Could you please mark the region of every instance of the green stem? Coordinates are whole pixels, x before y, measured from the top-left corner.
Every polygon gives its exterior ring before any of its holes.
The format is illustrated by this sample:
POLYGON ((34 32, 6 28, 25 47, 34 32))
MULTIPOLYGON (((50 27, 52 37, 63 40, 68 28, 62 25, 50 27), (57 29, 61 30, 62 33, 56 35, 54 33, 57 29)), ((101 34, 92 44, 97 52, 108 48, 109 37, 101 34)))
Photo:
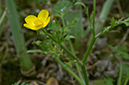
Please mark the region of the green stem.
POLYGON ((63 50, 70 56, 72 56, 70 57, 76 60, 78 60, 76 61, 80 64, 82 64, 79 59, 75 56, 68 50, 61 44, 58 43, 63 50))
POLYGON ((95 10, 96 4, 96 0, 94 0, 93 11, 93 27, 92 32, 93 30, 93 37, 95 37, 95 10))
POLYGON ((78 81, 81 85, 85 85, 79 77, 69 68, 68 67, 68 66, 64 64, 61 60, 58 59, 58 57, 53 56, 54 59, 66 70, 78 81))
POLYGON ((88 85, 89 85, 88 77, 87 76, 87 72, 85 66, 85 64, 81 65, 81 66, 84 78, 85 84, 88 85))
POLYGON ((91 20, 90 19, 88 10, 85 4, 79 1, 80 2, 76 2, 75 5, 79 4, 83 6, 85 10, 87 17, 89 22, 91 23, 91 20))
POLYGON ((6 15, 7 14, 6 9, 5 10, 0 18, 0 25, 1 25, 6 15))
POLYGON ((94 0, 93 13, 93 27, 92 31, 93 33, 93 37, 91 42, 86 52, 85 53, 85 54, 82 60, 83 64, 84 64, 90 52, 90 50, 91 50, 94 43, 96 39, 95 36, 95 12, 96 0, 94 0))
POLYGON ((89 22, 90 28, 91 26, 91 21, 89 15, 89 13, 87 7, 86 8, 85 4, 81 3, 81 4, 84 8, 89 22))
POLYGON ((53 36, 46 32, 45 29, 42 29, 43 32, 50 38, 55 42, 59 44, 57 45, 61 45, 59 46, 66 52, 67 52, 68 55, 72 58, 79 62, 81 64, 80 60, 75 56, 66 48, 61 44, 56 41, 53 37, 53 36))
POLYGON ((45 29, 42 29, 43 32, 50 38, 55 42, 57 43, 56 39, 54 38, 53 37, 53 36, 46 32, 45 29))
POLYGON ((60 17, 62 21, 63 25, 64 28, 65 26, 65 22, 62 14, 60 17))
MULTIPOLYGON (((78 73, 80 78, 83 79, 82 74, 80 70, 80 68, 78 64, 79 63, 75 63, 78 73)), ((68 42, 69 40, 70 47, 73 54, 77 57, 74 50, 71 40, 69 38, 68 42)))
MULTIPOLYGON (((78 73, 78 74, 81 79, 83 79, 80 69, 79 65, 77 64, 79 63, 75 63, 78 73)), ((76 56, 77 59, 77 57, 74 50, 71 40, 69 38, 68 42, 69 40, 70 47, 73 55, 76 56)), ((65 24, 63 16, 61 16, 62 21, 63 25, 63 29, 65 26, 65 24)), ((68 52, 67 51, 67 53, 68 53, 68 52)))
POLYGON ((96 39, 97 38, 92 38, 92 40, 87 50, 84 55, 83 59, 82 60, 83 65, 84 64, 92 48, 96 39))
MULTIPOLYGON (((5 8, 3 15, 2 13, 2 16, 0 16, 0 38, 4 29, 4 26, 3 28, 5 21, 6 23, 6 15, 7 13, 5 8)), ((0 4, 0 6, 1 6, 1 5, 0 4)))
MULTIPOLYGON (((65 50, 70 56, 72 56, 72 58, 73 58, 78 61, 79 63, 82 63, 79 60, 76 56, 74 51, 74 49, 72 44, 71 41, 69 40, 70 41, 70 47, 71 47, 72 53, 68 50, 62 45, 60 43, 58 43, 63 48, 63 50, 65 50), (73 54, 72 54, 73 53, 73 54)), ((60 17, 61 17, 62 23, 63 23, 63 30, 65 26, 65 22, 62 13, 60 17)))
POLYGON ((5 53, 1 62, 2 65, 4 61, 8 52, 8 44, 6 44, 5 53))
MULTIPOLYGON (((98 33, 95 37, 96 38, 97 38, 103 34, 106 33, 111 29, 119 25, 124 24, 124 22, 120 22, 122 23, 119 23, 115 25, 106 27, 105 30, 102 31, 98 33)), ((125 19, 124 21, 126 21, 125 19)))
POLYGON ((123 61, 122 56, 120 62, 120 67, 119 76, 118 80, 117 85, 121 85, 122 73, 122 65, 123 61))
POLYGON ((70 45, 71 50, 74 56, 75 55, 76 56, 72 43, 70 39, 68 41, 70 45))
MULTIPOLYGON (((106 0, 102 8, 101 12, 99 16, 99 18, 95 24, 95 33, 97 34, 101 31, 103 26, 104 26, 106 20, 111 8, 113 3, 115 0, 106 0)), ((88 41, 88 45, 89 45, 93 36, 92 35, 94 34, 91 34, 91 35, 88 41)), ((89 29, 87 32, 87 35, 90 31, 89 29)))
POLYGON ((129 76, 125 81, 124 85, 128 85, 127 84, 129 80, 129 76))
POLYGON ((77 70, 79 76, 83 81, 83 77, 82 74, 80 70, 80 68, 78 64, 79 63, 75 63, 77 70))

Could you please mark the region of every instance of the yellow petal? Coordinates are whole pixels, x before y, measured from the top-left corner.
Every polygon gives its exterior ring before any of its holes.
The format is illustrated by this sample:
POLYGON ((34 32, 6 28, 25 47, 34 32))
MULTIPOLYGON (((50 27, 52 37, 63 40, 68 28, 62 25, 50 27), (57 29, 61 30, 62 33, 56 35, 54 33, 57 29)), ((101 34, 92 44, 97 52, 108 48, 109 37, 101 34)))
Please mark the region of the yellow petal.
POLYGON ((41 10, 38 15, 38 19, 42 20, 43 22, 46 21, 47 17, 48 19, 49 13, 47 10, 41 10))
POLYGON ((44 21, 43 28, 47 26, 50 21, 50 17, 49 16, 45 22, 44 21))
POLYGON ((35 31, 40 29, 41 28, 37 28, 34 26, 32 26, 28 24, 24 24, 24 27, 29 28, 27 29, 35 30, 35 31))
POLYGON ((24 27, 31 29, 32 25, 31 27, 29 24, 23 24, 24 27))
POLYGON ((33 15, 28 15, 25 19, 26 23, 32 25, 32 27, 34 22, 37 18, 37 17, 33 15))

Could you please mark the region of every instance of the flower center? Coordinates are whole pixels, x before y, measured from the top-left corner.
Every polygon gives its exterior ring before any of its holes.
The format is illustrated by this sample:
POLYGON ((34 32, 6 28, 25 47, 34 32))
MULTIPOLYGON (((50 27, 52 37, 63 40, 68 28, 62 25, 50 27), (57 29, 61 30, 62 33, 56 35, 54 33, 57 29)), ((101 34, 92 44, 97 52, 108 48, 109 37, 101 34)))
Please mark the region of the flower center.
POLYGON ((43 24, 41 20, 38 19, 34 21, 34 26, 36 26, 37 27, 42 25, 43 24))

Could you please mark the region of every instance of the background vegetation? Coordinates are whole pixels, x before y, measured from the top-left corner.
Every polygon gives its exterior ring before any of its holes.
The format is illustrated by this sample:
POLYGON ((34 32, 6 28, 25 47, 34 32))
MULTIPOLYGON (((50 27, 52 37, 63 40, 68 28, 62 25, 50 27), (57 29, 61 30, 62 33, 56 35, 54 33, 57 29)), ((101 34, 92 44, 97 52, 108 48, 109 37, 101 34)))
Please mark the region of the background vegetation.
MULTIPOLYGON (((30 30, 23 27, 24 19, 26 16, 32 14, 37 15, 40 10, 45 9, 49 11, 51 18, 50 26, 52 22, 58 24, 54 26, 58 28, 60 23, 63 27, 63 23, 55 10, 61 10, 58 12, 68 11, 64 16, 65 23, 67 23, 72 31, 68 32, 76 38, 70 39, 74 45, 75 52, 79 57, 81 59, 90 42, 90 37, 92 36, 91 31, 88 26, 88 19, 85 13, 85 9, 81 6, 77 6, 66 10, 71 6, 77 1, 83 2, 87 7, 89 11, 89 14, 92 14, 93 8, 93 0, 71 0, 65 1, 62 3, 60 2, 64 0, 14 0, 14 4, 16 4, 16 6, 13 5, 16 11, 7 6, 12 5, 6 0, 0 0, 0 57, 0 85, 10 85, 15 83, 17 85, 20 83, 19 81, 36 85, 36 84, 41 85, 45 85, 48 80, 52 81, 52 80, 60 85, 79 85, 77 81, 60 66, 50 55, 40 54, 41 53, 26 54, 27 49, 38 49, 38 48, 34 41, 38 40, 42 40, 43 36, 37 35, 35 31, 30 30), (31 67, 33 75, 24 76, 26 75, 24 71, 28 71, 31 67), (14 18, 10 19, 10 12, 14 12, 14 18), (12 25, 20 30, 12 29, 12 25), (19 60, 23 54, 24 58, 19 60), (9 11, 9 9, 14 11, 9 11), (25 62, 29 60, 26 64, 25 62), (20 49, 20 47, 24 47, 20 49), (20 53, 24 50, 24 52, 20 53), (29 67, 25 67, 29 65, 29 67)), ((128 85, 129 75, 129 36, 128 38, 129 31, 128 27, 123 24, 114 28, 113 30, 117 30, 120 32, 115 32, 107 33, 101 36, 96 42, 86 62, 86 65, 88 73, 89 81, 91 85, 115 85, 120 83, 124 83, 124 85, 128 85), (118 82, 120 76, 122 76, 121 82, 118 82), (122 71, 120 75, 120 73, 120 67, 122 71)), ((129 15, 129 9, 128 0, 96 0, 96 17, 95 15, 96 23, 96 32, 100 31, 104 27, 110 25, 110 22, 113 16, 115 20, 119 20, 121 18, 126 19, 129 15)), ((66 42, 67 49, 69 47, 68 42, 66 42)), ((68 62, 68 60, 64 60, 64 62, 68 62)), ((73 65, 74 72, 76 72, 73 65)), ((51 27, 47 29, 52 29, 51 27)))

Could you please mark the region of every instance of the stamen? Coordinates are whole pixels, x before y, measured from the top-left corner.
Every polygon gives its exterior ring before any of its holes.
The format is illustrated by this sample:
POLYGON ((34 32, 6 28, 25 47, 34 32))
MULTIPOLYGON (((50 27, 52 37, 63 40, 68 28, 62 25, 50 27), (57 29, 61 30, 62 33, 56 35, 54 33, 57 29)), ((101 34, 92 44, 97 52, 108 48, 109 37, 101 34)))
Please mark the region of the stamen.
POLYGON ((37 27, 42 25, 44 23, 40 20, 38 19, 34 21, 34 26, 36 26, 37 27))

